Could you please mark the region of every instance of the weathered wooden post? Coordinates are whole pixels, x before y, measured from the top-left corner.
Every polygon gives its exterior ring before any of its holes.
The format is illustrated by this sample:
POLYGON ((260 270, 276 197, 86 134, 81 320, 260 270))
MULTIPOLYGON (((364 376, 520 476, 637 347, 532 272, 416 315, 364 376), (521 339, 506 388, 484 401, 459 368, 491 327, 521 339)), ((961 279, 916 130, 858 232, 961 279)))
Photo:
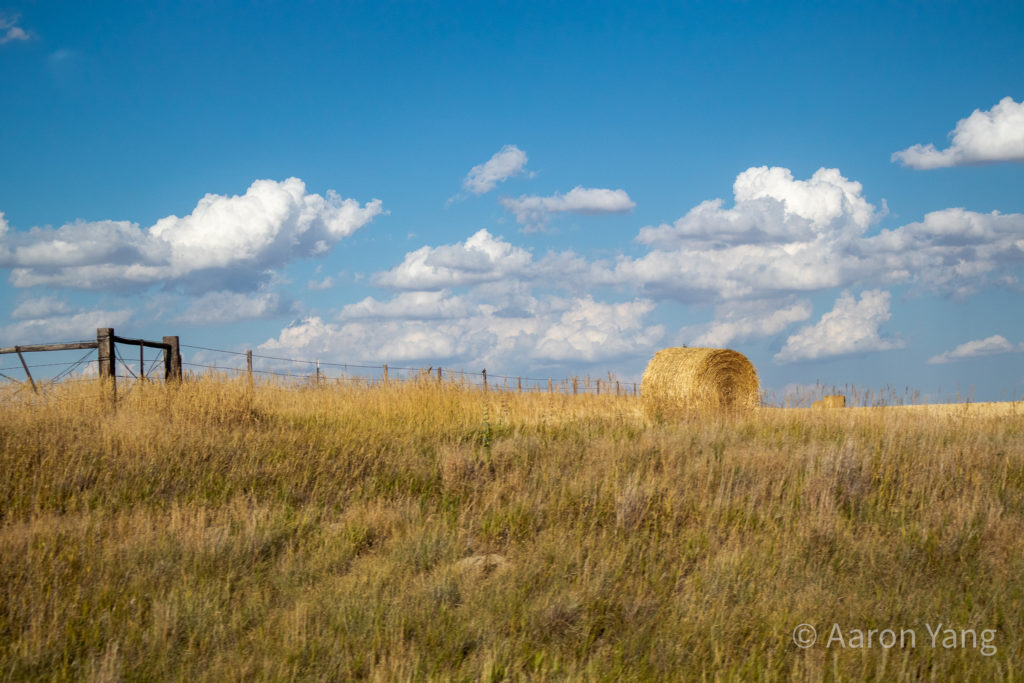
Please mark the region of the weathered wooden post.
MULTIPOLYGON (((180 353, 179 336, 164 336, 162 339, 163 343, 168 345, 169 349, 165 350, 164 361, 164 370, 165 382, 170 381, 180 381, 182 378, 182 362, 180 353)), ((101 356, 102 354, 102 345, 101 348, 101 356)))
POLYGON ((487 373, 486 369, 482 369, 483 383, 483 389, 486 393, 488 389, 487 377, 487 373))
POLYGON ((517 377, 517 383, 518 393, 522 393, 522 390, 521 377, 517 377))
POLYGON ((97 328, 97 335, 98 352, 99 370, 99 377, 104 378, 115 379, 115 371, 114 332, 113 328, 97 328))
POLYGON ((383 364, 383 378, 385 385, 388 381, 389 377, 388 372, 388 368, 387 364, 383 364))
POLYGON ((437 380, 439 383, 442 382, 442 368, 439 366, 437 369, 437 380))
POLYGON ((578 377, 573 377, 572 380, 572 387, 573 395, 576 396, 578 392, 578 377))
POLYGON ((600 395, 601 389, 601 380, 597 378, 596 385, 596 395, 600 395))
POLYGON ((253 385, 253 377, 252 354, 252 350, 248 349, 246 352, 246 361, 248 384, 251 389, 253 385))
POLYGON ((114 340, 114 328, 97 328, 98 373, 101 383, 105 387, 109 386, 109 396, 110 400, 116 400, 116 376, 114 340))

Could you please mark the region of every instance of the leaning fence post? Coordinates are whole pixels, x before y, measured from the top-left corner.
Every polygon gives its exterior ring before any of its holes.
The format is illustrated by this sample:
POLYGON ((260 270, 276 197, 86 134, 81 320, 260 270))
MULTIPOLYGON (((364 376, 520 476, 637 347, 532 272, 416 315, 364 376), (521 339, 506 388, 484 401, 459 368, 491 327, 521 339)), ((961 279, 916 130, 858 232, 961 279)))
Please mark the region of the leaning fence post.
POLYGON ((19 346, 14 346, 15 350, 26 374, 28 380, 34 393, 38 394, 38 390, 33 378, 32 377, 28 367, 19 346))

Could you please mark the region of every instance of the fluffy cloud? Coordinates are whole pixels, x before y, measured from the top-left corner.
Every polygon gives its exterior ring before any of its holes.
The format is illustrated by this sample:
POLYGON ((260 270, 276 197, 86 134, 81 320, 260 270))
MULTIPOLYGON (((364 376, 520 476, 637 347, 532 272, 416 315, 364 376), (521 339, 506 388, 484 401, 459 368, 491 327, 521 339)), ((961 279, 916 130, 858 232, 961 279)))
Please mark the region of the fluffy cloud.
POLYGON ((649 349, 665 334, 662 326, 643 327, 643 318, 654 309, 654 303, 648 300, 641 300, 619 303, 598 302, 588 297, 574 300, 569 309, 546 325, 531 355, 536 361, 593 362, 621 356, 641 350, 649 349))
POLYGON ((70 309, 66 302, 51 296, 24 300, 13 310, 10 317, 15 320, 36 319, 46 318, 69 313, 70 309))
POLYGON ((530 252, 510 244, 501 237, 495 237, 484 228, 463 242, 435 247, 426 246, 406 254, 401 264, 392 269, 373 276, 375 284, 392 289, 423 290, 467 286, 510 279, 528 278, 549 267, 582 268, 582 261, 569 254, 551 257, 543 266, 535 262, 530 252), (558 261, 557 267, 552 261, 558 261))
POLYGON ((514 145, 506 145, 483 164, 474 166, 463 180, 463 187, 470 192, 478 195, 486 193, 508 178, 523 172, 528 159, 526 153, 514 145))
MULTIPOLYGON (((670 300, 716 305, 715 322, 682 330, 681 342, 714 345, 775 335, 810 317, 810 305, 800 296, 828 289, 903 284, 961 297, 989 286, 1019 287, 1016 277, 1024 261, 1024 214, 982 214, 956 208, 926 214, 923 220, 869 236, 869 230, 883 214, 864 198, 861 185, 833 169, 820 169, 807 179, 795 179, 789 169, 758 167, 739 173, 733 187, 734 205, 727 208, 721 200, 702 203, 673 224, 642 229, 636 239, 649 250, 636 258, 621 256, 615 261, 589 261, 571 252, 549 253, 540 258, 484 229, 456 244, 423 247, 407 254, 399 265, 373 277, 376 285, 409 293, 384 302, 369 298, 345 308, 340 319, 346 323, 408 319, 448 321, 450 333, 472 335, 478 324, 485 330, 492 319, 510 320, 540 314, 531 289, 561 290, 578 299, 600 287, 611 286, 642 293, 642 301, 670 300), (503 290, 518 291, 515 304, 504 300, 503 290), (485 311, 482 303, 490 297, 493 313, 485 311)), ((846 294, 822 321, 793 335, 777 358, 781 362, 901 346, 878 335, 878 326, 888 315, 889 294, 869 290, 856 302, 846 294), (829 345, 817 345, 818 336, 833 340, 829 345)), ((550 359, 557 356, 552 346, 537 347, 542 335, 526 346, 550 359)), ((436 339, 428 329, 418 331, 419 339, 436 339)), ((554 318, 547 316, 544 326, 554 329, 554 318)), ((432 349, 450 348, 435 340, 432 349)), ((506 330, 513 338, 524 330, 506 330)))
POLYGON ((648 353, 665 332, 661 326, 644 326, 644 320, 654 303, 644 300, 619 303, 598 302, 589 297, 566 299, 555 297, 519 297, 519 306, 509 306, 498 297, 482 296, 473 299, 436 292, 402 293, 387 303, 369 299, 345 308, 336 324, 314 316, 284 329, 278 337, 263 344, 261 350, 323 360, 434 364, 456 361, 459 365, 479 365, 496 371, 528 365, 598 363, 633 353, 648 353))
POLYGON ((307 282, 307 288, 312 291, 323 291, 332 288, 336 282, 332 276, 327 276, 320 280, 311 280, 307 282))
POLYGON ((0 222, 0 267, 12 268, 10 280, 17 287, 44 285, 91 289, 160 282, 201 283, 200 289, 217 286, 235 289, 251 289, 259 283, 267 269, 280 266, 294 259, 320 255, 383 212, 379 199, 363 205, 329 190, 325 196, 307 193, 304 183, 295 177, 284 181, 256 180, 242 196, 206 195, 187 217, 168 216, 147 229, 126 221, 74 222, 56 229, 36 227, 24 234, 9 230, 5 221, 0 222))
POLYGON ((1024 343, 1016 345, 1011 343, 1001 335, 994 335, 985 339, 970 341, 960 345, 954 349, 934 356, 928 360, 928 364, 944 364, 952 361, 1017 352, 1024 352, 1024 343))
POLYGON ((761 305, 739 307, 727 310, 714 321, 706 326, 698 336, 692 339, 691 346, 723 347, 736 340, 766 337, 777 334, 793 323, 804 321, 811 316, 811 307, 809 302, 804 301, 774 310, 764 311, 761 305))
POLYGON ((636 258, 621 257, 613 266, 593 264, 593 283, 639 287, 647 296, 691 302, 716 303, 776 298, 840 287, 909 283, 925 289, 962 296, 991 285, 1016 286, 1016 272, 1024 262, 1024 214, 982 214, 957 208, 930 213, 922 221, 867 237, 867 230, 881 215, 863 196, 860 184, 846 179, 835 169, 820 169, 808 181, 794 180, 788 169, 760 167, 741 172, 734 185, 735 206, 726 209, 721 199, 702 203, 673 224, 641 229, 636 241, 651 247, 648 253, 636 258))
POLYGON ((1024 214, 979 213, 956 208, 928 213, 921 222, 914 222, 892 230, 886 230, 857 244, 857 255, 866 265, 861 270, 868 276, 892 282, 911 282, 930 289, 963 297, 990 285, 1017 286, 1017 271, 1024 262, 1024 214))
POLYGON ((803 328, 789 338, 780 352, 773 357, 776 362, 784 363, 833 357, 852 354, 901 348, 905 345, 898 340, 882 339, 878 327, 890 318, 890 295, 888 291, 872 290, 863 292, 858 302, 850 293, 844 293, 836 301, 832 311, 823 315, 819 322, 803 328))
POLYGON ((404 319, 415 320, 434 320, 459 318, 471 315, 469 303, 463 297, 453 296, 448 290, 422 291, 403 292, 388 301, 380 301, 370 296, 357 303, 344 306, 339 317, 344 320, 404 319))
POLYGON ((277 293, 271 292, 262 292, 252 295, 227 291, 217 291, 208 293, 192 301, 186 310, 178 319, 182 322, 201 325, 230 323, 242 320, 267 319, 292 314, 294 306, 277 293))
POLYGON ((6 344, 54 343, 73 340, 95 339, 96 329, 100 327, 118 327, 128 322, 133 316, 132 311, 127 309, 115 310, 94 310, 62 315, 57 315, 42 309, 39 317, 23 320, 0 328, 0 339, 6 344))
POLYGON ((961 119, 951 133, 952 143, 947 149, 939 150, 931 143, 926 145, 916 144, 909 148, 892 154, 892 160, 916 169, 930 169, 967 164, 1009 161, 1024 161, 1024 102, 1017 103, 1010 97, 1005 97, 989 111, 976 110, 967 118, 961 119))
POLYGON ((861 184, 844 178, 837 169, 820 168, 807 180, 796 180, 789 169, 778 167, 752 167, 738 175, 732 187, 736 205, 731 209, 723 209, 723 201, 719 199, 703 202, 673 224, 641 229, 637 242, 661 248, 692 246, 779 244, 825 240, 834 241, 842 237, 855 237, 862 234, 879 216, 874 207, 863 198, 861 184))
POLYGON ((572 212, 586 214, 613 213, 622 213, 631 211, 636 206, 625 191, 620 189, 585 188, 577 186, 565 194, 557 194, 547 197, 524 195, 518 198, 501 198, 501 203, 506 209, 514 213, 518 222, 531 227, 543 226, 552 213, 572 212))
POLYGON ((4 17, 0 17, 0 45, 10 42, 29 40, 29 35, 23 29, 17 26, 17 17, 10 19, 4 17))

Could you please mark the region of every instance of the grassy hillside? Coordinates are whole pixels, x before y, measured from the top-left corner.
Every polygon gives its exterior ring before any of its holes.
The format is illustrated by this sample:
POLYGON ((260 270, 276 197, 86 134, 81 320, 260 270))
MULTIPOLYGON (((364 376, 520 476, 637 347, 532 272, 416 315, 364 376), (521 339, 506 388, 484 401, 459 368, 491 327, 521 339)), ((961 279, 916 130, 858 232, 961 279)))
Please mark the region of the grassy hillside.
POLYGON ((0 680, 457 679, 862 679, 1009 680, 1024 677, 1024 413, 1019 406, 931 409, 761 410, 741 416, 695 415, 681 422, 651 424, 632 397, 489 393, 429 382, 370 387, 293 388, 208 379, 173 387, 137 385, 114 408, 96 399, 95 385, 77 384, 34 402, 0 401, 0 680), (816 627, 820 640, 805 650, 793 644, 793 630, 803 622, 816 627), (905 647, 883 647, 871 628, 902 634, 905 647), (836 623, 846 646, 827 641, 836 623))

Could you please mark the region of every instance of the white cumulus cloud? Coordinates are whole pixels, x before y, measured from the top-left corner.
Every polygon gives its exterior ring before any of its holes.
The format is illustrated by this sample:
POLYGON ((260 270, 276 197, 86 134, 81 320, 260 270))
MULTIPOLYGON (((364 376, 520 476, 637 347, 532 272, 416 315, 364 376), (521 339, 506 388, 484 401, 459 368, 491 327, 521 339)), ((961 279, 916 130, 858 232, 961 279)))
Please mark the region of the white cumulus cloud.
POLYGON ((879 326, 890 318, 890 293, 882 290, 863 291, 859 301, 846 291, 836 300, 833 310, 823 315, 819 322, 805 327, 789 337, 781 351, 773 357, 777 363, 787 363, 833 357, 868 352, 901 348, 905 345, 899 340, 881 338, 879 326))
POLYGON ((221 324, 254 319, 266 319, 290 314, 293 310, 293 305, 276 292, 260 292, 252 295, 228 291, 215 291, 206 294, 192 301, 182 315, 177 319, 182 322, 201 325, 212 324, 221 324))
POLYGON ((111 310, 102 310, 99 309, 66 314, 47 314, 37 318, 25 319, 0 328, 0 340, 7 344, 55 343, 67 341, 95 339, 96 329, 102 327, 120 327, 133 318, 133 312, 127 309, 111 310))
POLYGON ((327 276, 320 280, 309 280, 307 283, 307 288, 312 291, 323 291, 332 288, 336 282, 332 276, 327 276))
POLYGON ((738 175, 733 186, 735 203, 732 209, 723 209, 723 200, 717 199, 703 202, 672 224, 641 229, 636 241, 656 247, 677 247, 685 245, 784 244, 824 240, 835 241, 845 236, 854 237, 863 233, 879 216, 874 207, 863 198, 861 184, 844 178, 837 169, 820 168, 807 180, 796 180, 789 169, 778 167, 752 167, 738 175))
POLYGON ((766 337, 777 334, 792 324, 809 318, 812 310, 809 302, 802 301, 773 310, 758 310, 761 306, 745 306, 727 310, 704 328, 702 332, 689 343, 693 346, 724 347, 732 341, 766 337))
POLYGON ((928 214, 922 221, 868 236, 867 231, 882 214, 863 198, 861 185, 842 176, 837 169, 820 169, 807 181, 793 179, 788 169, 759 167, 740 173, 734 185, 735 205, 727 209, 721 200, 705 201, 672 224, 643 228, 635 239, 651 249, 637 258, 620 257, 614 265, 595 263, 590 269, 592 283, 638 287, 646 296, 690 302, 715 303, 785 297, 832 288, 861 287, 909 283, 921 288, 962 297, 993 285, 1016 287, 1018 270, 1024 263, 1024 214, 985 214, 952 208, 928 214))
POLYGON ((18 17, 8 18, 0 16, 0 45, 10 42, 28 40, 29 36, 24 30, 17 25, 18 21, 18 17))
POLYGON ((523 195, 518 198, 501 198, 501 203, 506 209, 514 213, 518 222, 524 225, 534 227, 544 225, 550 215, 555 213, 570 212, 586 214, 615 213, 630 212, 636 205, 626 192, 621 189, 585 188, 578 185, 567 193, 548 196, 523 195))
POLYGON ((952 350, 934 356, 928 360, 928 364, 943 364, 959 360, 1018 352, 1024 352, 1024 343, 1014 345, 1002 336, 997 334, 985 339, 969 341, 956 347, 952 350))
POLYGON ((930 169, 968 164, 1013 161, 1024 161, 1024 102, 1017 103, 1010 97, 1005 97, 989 111, 975 110, 970 116, 957 122, 955 129, 950 134, 952 141, 948 148, 939 151, 932 142, 926 145, 916 144, 892 155, 892 161, 900 161, 903 165, 918 169, 930 169))
POLYGON ((342 363, 363 361, 430 365, 451 364, 461 367, 488 367, 493 371, 537 365, 595 363, 637 353, 647 354, 664 335, 663 326, 644 324, 654 304, 646 299, 619 303, 599 302, 588 296, 571 298, 525 296, 512 290, 505 299, 491 291, 470 297, 438 292, 403 293, 386 302, 369 299, 345 308, 336 324, 315 316, 283 329, 278 337, 263 343, 262 350, 305 358, 318 358, 342 363))
POLYGON ((463 187, 470 192, 479 195, 489 192, 499 183, 511 177, 522 173, 528 160, 525 152, 514 145, 505 145, 486 162, 482 164, 474 166, 463 180, 463 187))
POLYGON ((369 320, 392 319, 425 320, 448 319, 470 316, 471 306, 463 297, 453 295, 448 290, 418 291, 403 292, 388 301, 381 301, 369 296, 356 303, 344 306, 339 317, 344 320, 369 320))
POLYGON ((5 221, 0 224, 0 267, 12 268, 10 280, 17 288, 41 285, 88 289, 111 288, 128 284, 181 283, 200 289, 219 287, 244 289, 256 287, 269 269, 281 266, 294 259, 322 255, 382 212, 381 202, 375 199, 363 205, 353 199, 344 199, 331 190, 325 196, 307 193, 305 185, 298 177, 282 181, 256 180, 242 196, 206 195, 187 217, 167 216, 147 229, 126 221, 73 222, 57 228, 34 228, 26 232, 11 231, 5 221))
POLYGON ((502 279, 522 274, 532 261, 532 256, 528 251, 505 242, 502 237, 495 237, 484 228, 463 242, 435 247, 426 246, 405 255, 403 262, 391 270, 377 274, 374 278, 375 284, 388 288, 422 290, 474 284, 502 279))
POLYGON ((70 312, 70 307, 63 301, 54 296, 46 296, 26 300, 21 302, 12 312, 10 317, 15 320, 35 319, 46 318, 70 312))

